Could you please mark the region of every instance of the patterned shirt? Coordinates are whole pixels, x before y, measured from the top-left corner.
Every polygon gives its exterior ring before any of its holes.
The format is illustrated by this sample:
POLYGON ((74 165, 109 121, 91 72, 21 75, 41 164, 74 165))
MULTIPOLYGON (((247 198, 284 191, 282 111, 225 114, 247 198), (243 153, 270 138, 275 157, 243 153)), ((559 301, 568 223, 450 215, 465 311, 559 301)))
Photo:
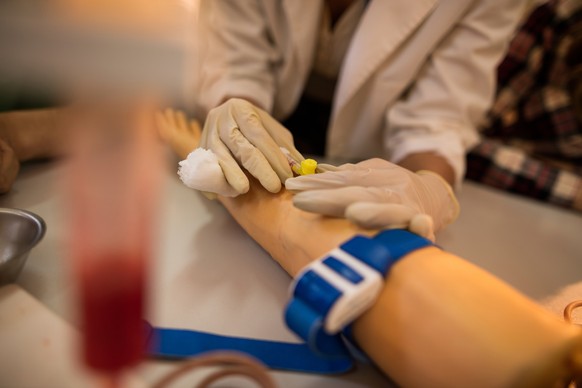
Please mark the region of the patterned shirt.
POLYGON ((555 0, 543 4, 534 9, 517 31, 503 60, 498 67, 498 89, 494 103, 482 128, 483 141, 468 154, 467 161, 467 178, 508 191, 566 207, 582 210, 582 0, 555 0))

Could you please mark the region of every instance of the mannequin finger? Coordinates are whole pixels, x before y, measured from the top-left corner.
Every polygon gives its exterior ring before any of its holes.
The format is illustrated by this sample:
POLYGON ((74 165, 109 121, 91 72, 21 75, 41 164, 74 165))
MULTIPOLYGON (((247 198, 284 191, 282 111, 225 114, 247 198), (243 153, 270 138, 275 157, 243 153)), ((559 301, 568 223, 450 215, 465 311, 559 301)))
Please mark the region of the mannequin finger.
POLYGON ((174 110, 170 108, 166 108, 164 111, 164 114, 167 125, 172 128, 176 128, 179 124, 176 117, 174 110))
POLYGON ((156 112, 154 116, 156 127, 157 133, 160 139, 164 141, 166 141, 168 137, 168 130, 165 115, 161 112, 156 112))
POLYGON ((300 209, 307 211, 335 217, 344 217, 346 209, 351 205, 357 202, 388 203, 400 203, 401 199, 399 195, 393 191, 377 188, 367 188, 354 186, 356 187, 345 187, 337 189, 315 190, 306 191, 296 194, 293 198, 293 204, 300 209))
POLYGON ((189 122, 189 126, 188 126, 190 133, 199 139, 201 135, 201 129, 200 124, 197 120, 191 119, 189 122))
POLYGON ((201 130, 199 125, 196 120, 190 120, 188 125, 185 129, 182 137, 186 138, 190 148, 196 148, 200 145, 201 135, 201 130))
POLYGON ((186 114, 180 110, 176 111, 174 111, 174 115, 176 122, 176 129, 180 130, 181 131, 187 131, 188 129, 188 119, 186 118, 186 114))

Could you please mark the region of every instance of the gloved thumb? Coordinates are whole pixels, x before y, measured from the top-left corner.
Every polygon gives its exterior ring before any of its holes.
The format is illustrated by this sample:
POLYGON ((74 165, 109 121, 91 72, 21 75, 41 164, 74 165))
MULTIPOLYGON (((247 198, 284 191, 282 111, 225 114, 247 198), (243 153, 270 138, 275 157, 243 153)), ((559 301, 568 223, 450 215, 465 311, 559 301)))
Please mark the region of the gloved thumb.
POLYGON ((420 213, 409 207, 401 204, 387 203, 361 202, 357 202, 346 207, 345 217, 354 223, 365 228, 374 229, 394 229, 396 228, 407 229, 416 234, 434 241, 435 239, 433 222, 431 217, 425 214, 420 213))

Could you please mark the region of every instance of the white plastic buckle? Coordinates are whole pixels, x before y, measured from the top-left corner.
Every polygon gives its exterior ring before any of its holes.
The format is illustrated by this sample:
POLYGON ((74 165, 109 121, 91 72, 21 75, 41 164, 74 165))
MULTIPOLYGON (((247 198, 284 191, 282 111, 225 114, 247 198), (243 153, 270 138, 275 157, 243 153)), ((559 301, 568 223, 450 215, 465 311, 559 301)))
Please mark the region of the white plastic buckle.
POLYGON ((306 272, 312 271, 340 292, 341 296, 335 301, 324 320, 324 330, 331 335, 338 333, 372 306, 380 293, 383 286, 383 279, 380 273, 355 257, 340 249, 336 248, 328 253, 323 257, 311 263, 300 271, 291 288, 292 293, 298 281, 306 272), (356 284, 329 266, 323 262, 330 257, 333 257, 353 271, 361 278, 356 284))

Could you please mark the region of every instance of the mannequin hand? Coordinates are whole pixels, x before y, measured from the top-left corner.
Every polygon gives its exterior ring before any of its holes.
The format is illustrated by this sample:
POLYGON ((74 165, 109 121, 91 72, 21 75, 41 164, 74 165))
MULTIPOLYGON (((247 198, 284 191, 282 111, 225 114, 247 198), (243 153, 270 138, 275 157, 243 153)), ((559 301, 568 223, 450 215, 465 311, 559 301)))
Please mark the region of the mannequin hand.
POLYGON ((346 164, 339 167, 334 171, 330 171, 320 174, 297 177, 286 181, 286 189, 299 193, 293 197, 294 205, 303 210, 338 217, 344 217, 365 228, 405 228, 434 241, 434 234, 456 219, 459 213, 459 206, 451 187, 437 174, 426 171, 415 173, 381 159, 371 159, 357 164, 346 164))
POLYGON ((156 121, 156 126, 160 139, 171 147, 176 154, 184 160, 192 150, 198 147, 201 135, 201 130, 198 121, 187 118, 184 112, 168 108, 162 112, 158 112, 155 117, 156 121))
POLYGON ((229 185, 239 194, 245 194, 249 189, 249 181, 239 164, 258 180, 264 188, 273 193, 280 191, 282 184, 293 175, 287 159, 279 147, 285 147, 297 162, 304 160, 303 156, 295 149, 291 133, 266 112, 258 108, 246 100, 232 98, 209 112, 203 129, 200 147, 210 150, 217 156, 219 164, 229 185))

